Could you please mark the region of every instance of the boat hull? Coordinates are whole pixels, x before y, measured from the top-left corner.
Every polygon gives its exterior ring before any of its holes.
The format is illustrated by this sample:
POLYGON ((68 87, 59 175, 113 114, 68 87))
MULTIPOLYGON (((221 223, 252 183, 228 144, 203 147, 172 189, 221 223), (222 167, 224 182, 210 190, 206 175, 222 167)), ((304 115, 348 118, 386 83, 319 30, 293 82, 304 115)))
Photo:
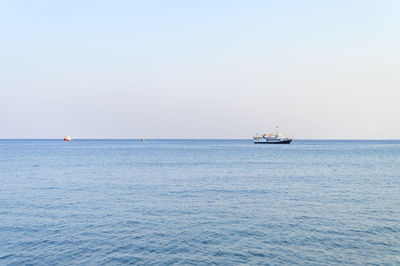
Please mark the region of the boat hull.
POLYGON ((254 144, 290 144, 292 140, 284 140, 282 141, 258 141, 256 142, 255 140, 254 144))

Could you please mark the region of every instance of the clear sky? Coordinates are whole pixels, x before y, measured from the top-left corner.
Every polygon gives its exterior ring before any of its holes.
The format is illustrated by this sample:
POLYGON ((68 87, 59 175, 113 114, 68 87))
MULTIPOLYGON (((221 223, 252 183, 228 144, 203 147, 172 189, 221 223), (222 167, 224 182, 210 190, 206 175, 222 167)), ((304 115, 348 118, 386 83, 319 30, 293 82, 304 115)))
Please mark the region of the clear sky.
POLYGON ((0 138, 63 138, 68 132, 74 138, 250 138, 257 132, 273 130, 278 124, 283 134, 296 138, 400 139, 400 1, 339 0, 335 1, 248 1, 183 1, 39 1, 0 0, 0 138))

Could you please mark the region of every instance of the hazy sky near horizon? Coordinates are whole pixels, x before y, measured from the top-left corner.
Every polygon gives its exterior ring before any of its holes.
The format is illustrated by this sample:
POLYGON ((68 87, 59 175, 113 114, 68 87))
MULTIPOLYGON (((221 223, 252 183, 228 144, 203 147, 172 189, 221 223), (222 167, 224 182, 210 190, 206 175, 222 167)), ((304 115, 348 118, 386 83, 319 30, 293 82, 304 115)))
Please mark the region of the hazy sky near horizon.
POLYGON ((61 138, 68 133, 74 138, 251 138, 254 133, 273 129, 279 124, 282 133, 297 138, 400 139, 400 1, 343 1, 150 1, 39 1, 0 0, 0 138, 61 138))

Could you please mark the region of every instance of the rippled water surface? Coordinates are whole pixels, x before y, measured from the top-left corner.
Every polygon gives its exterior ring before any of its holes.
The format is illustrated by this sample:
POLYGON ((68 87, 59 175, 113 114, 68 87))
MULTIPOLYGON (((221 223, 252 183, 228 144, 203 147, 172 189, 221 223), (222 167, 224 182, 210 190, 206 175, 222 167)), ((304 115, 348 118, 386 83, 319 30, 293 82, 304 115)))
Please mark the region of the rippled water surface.
POLYGON ((249 140, 149 140, 145 142, 134 140, 74 140, 70 142, 55 140, 0 140, 0 265, 7 265, 136 264, 282 264, 400 264, 400 141, 295 141, 290 145, 255 145, 249 140))

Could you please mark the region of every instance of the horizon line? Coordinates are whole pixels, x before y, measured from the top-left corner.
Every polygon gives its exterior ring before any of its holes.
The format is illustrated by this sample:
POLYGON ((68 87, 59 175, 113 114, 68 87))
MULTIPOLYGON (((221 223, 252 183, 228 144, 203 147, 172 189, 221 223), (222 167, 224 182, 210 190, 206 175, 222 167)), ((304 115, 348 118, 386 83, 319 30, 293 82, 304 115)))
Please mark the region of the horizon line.
MULTIPOLYGON (((74 138, 71 140, 254 140, 251 138, 74 138)), ((343 138, 300 138, 298 139, 293 139, 294 141, 297 140, 400 140, 400 138, 394 139, 384 138, 386 139, 376 139, 362 138, 358 139, 354 138, 347 139, 343 138)), ((0 140, 65 140, 62 138, 0 138, 0 140)))

